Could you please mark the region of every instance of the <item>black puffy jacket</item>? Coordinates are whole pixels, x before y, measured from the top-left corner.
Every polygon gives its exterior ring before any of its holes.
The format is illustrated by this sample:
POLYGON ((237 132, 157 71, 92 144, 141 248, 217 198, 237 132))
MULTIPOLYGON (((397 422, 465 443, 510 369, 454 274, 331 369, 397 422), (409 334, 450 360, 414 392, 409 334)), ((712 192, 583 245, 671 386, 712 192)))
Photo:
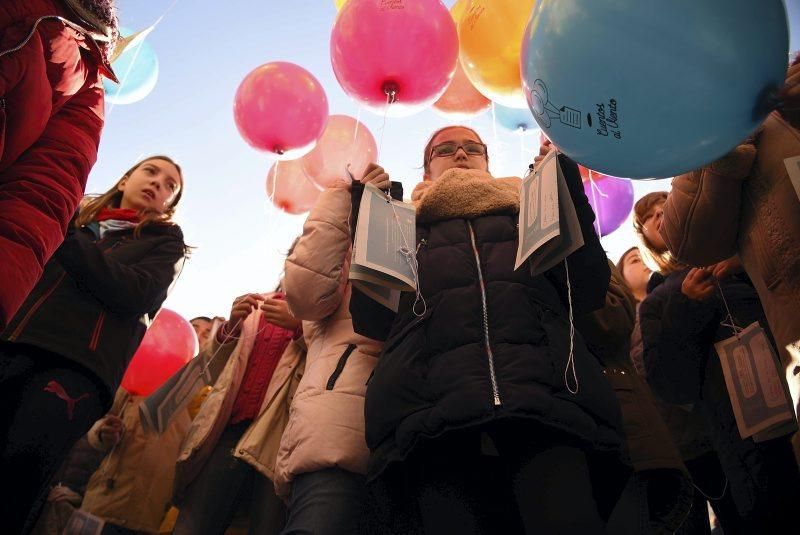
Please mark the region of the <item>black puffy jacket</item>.
MULTIPOLYGON (((564 383, 571 340, 564 264, 533 278, 527 264, 514 271, 518 231, 516 213, 502 213, 466 219, 452 219, 417 225, 419 280, 428 310, 419 318, 411 311, 414 295, 403 295, 398 314, 377 313, 355 292, 350 306, 355 330, 364 335, 386 339, 384 351, 369 383, 366 398, 366 439, 372 453, 368 475, 375 477, 391 462, 404 459, 419 440, 498 419, 524 418, 568 433, 594 450, 617 453, 621 447, 621 419, 618 402, 599 365, 575 331, 574 358, 579 386, 577 394, 571 394, 564 383)), ((609 280, 609 266, 592 224, 594 215, 583 192, 576 164, 562 157, 561 162, 583 231, 586 244, 568 258, 574 315, 584 314, 603 306, 609 280)), ((354 205, 359 203, 354 191, 354 205)))

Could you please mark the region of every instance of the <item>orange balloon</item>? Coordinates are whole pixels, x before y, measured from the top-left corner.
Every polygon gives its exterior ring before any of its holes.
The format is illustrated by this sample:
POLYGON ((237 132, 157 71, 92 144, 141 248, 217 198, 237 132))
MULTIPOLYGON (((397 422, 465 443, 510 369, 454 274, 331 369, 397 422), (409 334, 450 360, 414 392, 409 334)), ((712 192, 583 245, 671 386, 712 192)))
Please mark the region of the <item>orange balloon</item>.
MULTIPOLYGON (((466 119, 477 115, 487 110, 491 105, 491 101, 478 91, 466 75, 459 61, 456 66, 454 75, 446 91, 433 105, 434 109, 446 117, 456 120, 466 119)), ((467 7, 470 0, 459 0, 449 10, 457 26, 467 7)))
POLYGON ((275 162, 271 167, 267 175, 266 188, 267 196, 276 207, 289 214, 300 214, 310 211, 321 191, 306 175, 302 167, 302 160, 281 161, 275 162))
POLYGON ((470 0, 467 10, 462 16, 458 24, 460 44, 460 60, 466 74, 475 87, 486 97, 507 107, 522 108, 527 107, 520 76, 520 60, 522 41, 525 29, 537 0, 470 0))
POLYGON ((459 62, 456 67, 453 78, 444 94, 433 104, 434 109, 446 117, 456 120, 460 120, 473 117, 487 110, 491 105, 491 101, 478 91, 474 86, 465 73, 459 62))
POLYGON ((340 10, 347 1, 348 0, 334 0, 337 11, 340 10))

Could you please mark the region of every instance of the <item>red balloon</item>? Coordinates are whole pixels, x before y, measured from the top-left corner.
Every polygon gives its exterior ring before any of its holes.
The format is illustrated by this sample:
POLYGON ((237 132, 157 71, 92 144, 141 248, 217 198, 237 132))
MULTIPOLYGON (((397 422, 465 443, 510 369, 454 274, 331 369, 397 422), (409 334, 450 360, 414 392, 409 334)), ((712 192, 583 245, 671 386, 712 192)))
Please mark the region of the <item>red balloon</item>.
POLYGON ((308 177, 303 170, 303 164, 301 160, 284 161, 277 162, 272 165, 267 176, 266 186, 267 196, 276 207, 289 214, 300 214, 310 211, 321 191, 308 177))
POLYGON ((444 94, 433 104, 434 108, 446 117, 455 120, 461 120, 476 116, 485 111, 491 106, 491 100, 487 98, 474 87, 459 63, 457 63, 455 73, 444 94))
POLYGON ((177 313, 162 307, 148 329, 139 347, 133 357, 123 377, 121 386, 133 395, 148 396, 198 353, 198 341, 194 330, 189 322, 177 313))
POLYGON ((234 116, 237 127, 244 140, 255 148, 269 152, 283 160, 299 158, 310 151, 323 132, 328 115, 328 102, 324 91, 318 80, 308 71, 297 65, 286 62, 271 62, 258 67, 247 75, 238 88, 234 104, 234 116))
POLYGON ((456 27, 448 10, 439 0, 348 0, 339 12, 331 36, 331 60, 334 72, 345 93, 381 115, 386 111, 387 95, 394 95, 394 102, 388 107, 388 114, 394 116, 410 115, 433 103, 445 90, 454 72, 458 55, 458 40, 456 27))
POLYGON ((355 119, 345 115, 331 115, 322 136, 313 150, 301 159, 306 176, 322 188, 326 188, 340 180, 349 180, 346 172, 349 167, 351 173, 356 179, 360 179, 369 163, 377 160, 377 147, 373 136, 367 127, 355 119))

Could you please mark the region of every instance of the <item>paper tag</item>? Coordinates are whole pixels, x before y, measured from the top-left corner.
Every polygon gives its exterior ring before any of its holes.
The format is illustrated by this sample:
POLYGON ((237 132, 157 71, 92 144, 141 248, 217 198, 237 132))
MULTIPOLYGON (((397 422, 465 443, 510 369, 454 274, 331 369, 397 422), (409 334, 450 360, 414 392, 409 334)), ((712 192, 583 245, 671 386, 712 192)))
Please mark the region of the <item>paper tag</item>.
POLYGON ((529 256, 549 241, 560 234, 559 217, 559 196, 558 183, 557 152, 554 148, 544 159, 530 175, 524 179, 520 187, 520 206, 518 247, 515 265, 515 269, 519 268, 529 256))
POLYGON ((798 157, 793 157, 784 159, 784 164, 787 170, 789 177, 797 195, 800 201, 800 156, 796 156, 798 157))
POLYGON ((66 526, 63 532, 64 535, 101 535, 106 522, 101 518, 85 511, 79 510, 75 510, 70 517, 66 526))
POLYGON ((720 360, 729 396, 741 437, 746 438, 789 421, 794 422, 794 412, 785 388, 778 372, 778 360, 773 348, 759 323, 755 322, 737 335, 714 344, 720 360))

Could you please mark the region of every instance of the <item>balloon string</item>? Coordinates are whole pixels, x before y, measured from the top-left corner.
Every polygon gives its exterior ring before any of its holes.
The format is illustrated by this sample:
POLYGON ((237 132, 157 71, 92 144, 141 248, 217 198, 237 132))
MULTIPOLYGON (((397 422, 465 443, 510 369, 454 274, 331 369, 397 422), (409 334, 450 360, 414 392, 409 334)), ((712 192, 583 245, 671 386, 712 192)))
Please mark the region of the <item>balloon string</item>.
POLYGON ((278 171, 280 160, 276 160, 274 167, 273 166, 272 183, 271 190, 268 195, 271 202, 274 204, 274 200, 276 192, 277 183, 278 177, 278 171))
POLYGON ((525 162, 524 145, 524 135, 525 131, 524 127, 520 126, 518 130, 519 134, 519 147, 520 153, 519 151, 520 161, 520 168, 524 168, 526 172, 528 168, 525 162))
MULTIPOLYGON (((117 98, 123 89, 129 75, 138 57, 140 51, 144 43, 140 43, 137 47, 134 57, 120 83, 115 95, 115 99, 117 98)), ((156 20, 152 25, 150 31, 154 30, 171 11, 180 0, 173 0, 167 8, 156 20)), ((109 108, 105 115, 106 122, 116 104, 113 101, 109 106, 109 108)))
POLYGON ((499 147, 498 135, 495 104, 493 101, 491 104, 492 117, 493 135, 493 144, 495 147, 499 147))
POLYGON ((360 118, 361 120, 362 107, 358 106, 357 110, 356 119, 356 124, 354 130, 350 153, 349 157, 345 165, 345 170, 346 174, 352 181, 353 179, 352 173, 350 171, 350 167, 354 158, 357 147, 357 136, 361 125, 360 118))
POLYGON ((395 99, 395 95, 394 91, 386 90, 386 105, 384 111, 383 119, 382 123, 380 139, 378 149, 378 159, 382 153, 382 147, 387 121, 387 117, 389 108, 395 99))

